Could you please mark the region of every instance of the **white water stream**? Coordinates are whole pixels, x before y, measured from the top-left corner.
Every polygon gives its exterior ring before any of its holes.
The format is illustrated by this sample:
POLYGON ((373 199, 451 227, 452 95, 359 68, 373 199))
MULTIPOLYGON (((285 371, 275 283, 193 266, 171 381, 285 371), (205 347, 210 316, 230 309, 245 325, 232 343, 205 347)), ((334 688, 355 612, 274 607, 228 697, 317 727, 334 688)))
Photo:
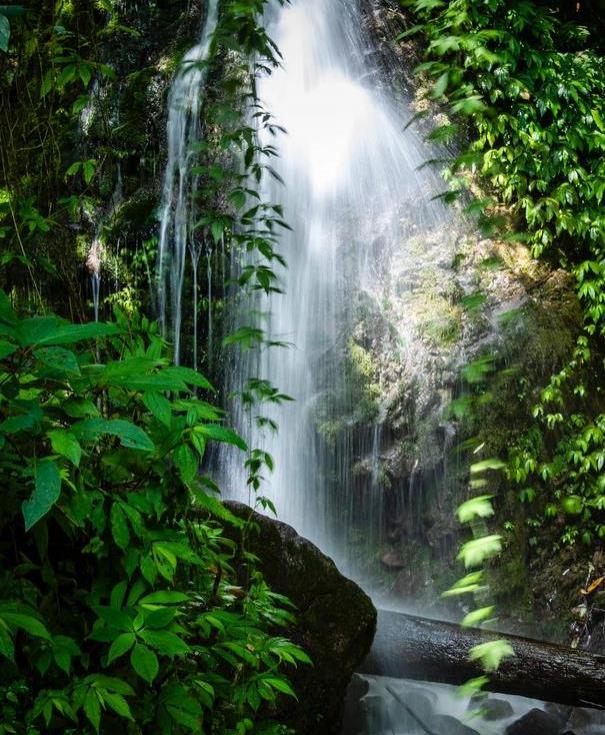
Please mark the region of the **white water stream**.
MULTIPOLYGON (((331 447, 318 436, 318 423, 328 426, 341 420, 334 404, 348 402, 344 362, 353 317, 363 295, 379 301, 391 251, 404 249, 410 236, 439 225, 449 216, 444 206, 433 199, 444 187, 438 175, 422 165, 429 154, 421 136, 413 128, 405 129, 406 119, 385 82, 367 27, 372 4, 365 0, 296 0, 270 14, 269 32, 283 55, 283 67, 262 80, 259 89, 263 104, 288 131, 278 140, 279 155, 275 167, 284 183, 270 182, 263 196, 269 201, 282 203, 292 232, 283 236, 281 251, 289 264, 279 280, 284 293, 273 295, 256 306, 266 316, 262 324, 271 339, 294 344, 291 349, 267 349, 256 364, 252 359, 238 359, 230 378, 230 389, 240 388, 248 375, 260 375, 296 401, 276 408, 272 415, 279 425, 277 436, 267 436, 241 418, 240 427, 253 447, 262 446, 274 456, 276 469, 263 491, 273 499, 280 517, 332 555, 346 568, 346 536, 351 514, 361 512, 351 507, 354 457, 353 438, 331 447)), ((233 494, 247 500, 241 462, 235 455, 222 472, 233 494)), ((367 454, 377 459, 382 427, 377 423, 366 436, 367 454)), ((365 499, 368 514, 382 506, 370 487, 365 499)))
MULTIPOLYGON (((168 103, 167 141, 168 155, 164 181, 158 254, 158 307, 163 332, 173 338, 175 363, 180 363, 182 328, 182 302, 187 256, 189 251, 195 275, 200 255, 198 239, 194 237, 197 178, 192 171, 196 144, 200 142, 200 117, 207 71, 205 64, 210 54, 213 35, 218 19, 219 0, 209 0, 204 23, 199 41, 185 56, 171 88, 168 103)), ((194 298, 194 322, 197 330, 197 302, 194 298)), ((197 347, 197 333, 193 334, 193 344, 197 347)), ((197 297, 197 281, 193 288, 197 297)))

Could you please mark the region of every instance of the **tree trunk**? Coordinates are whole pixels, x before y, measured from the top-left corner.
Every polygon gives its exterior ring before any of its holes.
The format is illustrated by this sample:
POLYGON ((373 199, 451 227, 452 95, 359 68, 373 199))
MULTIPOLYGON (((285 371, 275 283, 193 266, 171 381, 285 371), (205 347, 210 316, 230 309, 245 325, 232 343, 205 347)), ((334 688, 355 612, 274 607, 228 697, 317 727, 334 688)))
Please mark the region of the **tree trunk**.
POLYGON ((470 649, 480 643, 492 640, 505 639, 515 651, 515 657, 505 659, 497 671, 491 674, 487 688, 498 692, 518 695, 566 705, 589 707, 605 707, 605 657, 570 648, 519 637, 475 629, 390 611, 379 611, 377 631, 370 654, 362 666, 361 673, 446 683, 457 685, 484 673, 479 664, 468 660, 470 649))

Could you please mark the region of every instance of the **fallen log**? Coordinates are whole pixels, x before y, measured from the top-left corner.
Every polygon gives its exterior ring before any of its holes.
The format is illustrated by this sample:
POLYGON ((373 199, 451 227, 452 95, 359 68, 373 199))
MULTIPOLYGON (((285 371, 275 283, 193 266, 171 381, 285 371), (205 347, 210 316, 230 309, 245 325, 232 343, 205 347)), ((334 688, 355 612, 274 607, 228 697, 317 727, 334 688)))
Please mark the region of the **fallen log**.
POLYGON ((515 651, 515 657, 504 659, 497 671, 491 674, 488 689, 502 693, 512 694, 565 705, 588 707, 605 708, 605 657, 579 650, 517 636, 505 635, 381 609, 378 613, 377 632, 370 653, 362 666, 360 673, 459 685, 484 673, 479 663, 468 661, 470 648, 487 641, 505 639, 515 651))

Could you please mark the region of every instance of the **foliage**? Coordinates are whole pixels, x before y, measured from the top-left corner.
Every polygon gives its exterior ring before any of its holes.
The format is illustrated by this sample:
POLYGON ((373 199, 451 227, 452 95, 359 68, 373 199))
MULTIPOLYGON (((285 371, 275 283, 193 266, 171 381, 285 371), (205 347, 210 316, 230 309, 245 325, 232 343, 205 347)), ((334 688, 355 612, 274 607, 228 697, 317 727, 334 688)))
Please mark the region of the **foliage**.
POLYGON ((409 2, 419 22, 409 33, 422 32, 427 38, 427 59, 418 69, 431 80, 431 96, 448 107, 452 119, 433 132, 433 139, 450 140, 464 125, 471 142, 449 167, 453 189, 459 192, 480 177, 492 194, 478 203, 483 210, 481 220, 491 234, 504 236, 505 220, 491 216, 502 204, 521 221, 534 255, 552 260, 573 271, 586 322, 570 360, 537 397, 531 428, 512 451, 506 474, 519 487, 519 499, 532 505, 534 515, 527 520, 532 530, 556 520, 561 543, 574 543, 578 538, 589 544, 605 536, 605 489, 601 472, 605 458, 605 422, 599 386, 604 376, 598 355, 602 353, 604 328, 605 162, 605 68, 596 16, 585 27, 572 12, 563 14, 563 8, 524 0, 493 0, 479 4, 463 0, 448 2, 409 2))
POLYGON ((119 311, 114 322, 76 326, 53 316, 20 318, 0 291, 0 464, 4 481, 0 533, 0 654, 6 659, 0 683, 1 733, 65 732, 106 733, 120 726, 125 733, 212 733, 280 732, 265 716, 279 695, 293 695, 282 665, 309 661, 305 654, 281 635, 278 629, 293 622, 287 601, 269 590, 248 555, 249 585, 240 587, 233 562, 236 546, 223 532, 224 525, 242 526, 219 502, 215 485, 197 470, 208 446, 223 441, 244 449, 243 440, 222 423, 222 412, 196 393, 212 394, 207 378, 191 369, 171 366, 156 326, 142 317, 127 321, 119 311))

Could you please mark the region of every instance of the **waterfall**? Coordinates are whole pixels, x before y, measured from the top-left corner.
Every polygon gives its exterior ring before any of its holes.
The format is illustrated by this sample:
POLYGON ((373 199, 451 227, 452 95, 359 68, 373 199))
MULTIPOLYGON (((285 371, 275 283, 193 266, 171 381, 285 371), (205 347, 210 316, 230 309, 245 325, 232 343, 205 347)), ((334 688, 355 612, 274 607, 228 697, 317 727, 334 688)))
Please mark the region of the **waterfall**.
MULTIPOLYGON (((289 267, 279 275, 283 294, 272 294, 254 306, 270 339, 294 344, 293 348, 263 350, 256 359, 239 357, 233 364, 226 388, 237 391, 250 375, 259 375, 296 400, 276 408, 271 415, 280 426, 277 435, 268 435, 240 414, 239 427, 253 447, 262 447, 275 458, 275 470, 264 489, 276 505, 278 516, 318 544, 351 573, 347 550, 352 518, 366 512, 369 524, 381 524, 379 468, 381 427, 374 418, 364 436, 342 425, 342 415, 357 409, 346 378, 348 342, 357 312, 365 298, 379 302, 389 277, 390 258, 395 249, 414 264, 406 249, 410 237, 444 224, 451 215, 435 196, 444 188, 440 177, 422 163, 431 155, 419 132, 405 127, 406 119, 382 76, 381 65, 366 29, 371 6, 368 0, 294 0, 290 5, 274 9, 268 21, 269 32, 283 55, 283 65, 259 83, 261 100, 288 132, 278 140, 279 156, 275 166, 283 185, 274 179, 266 184, 263 200, 282 203, 292 231, 283 236, 280 247, 289 267), (359 484, 352 471, 356 460, 365 451, 372 465, 361 503, 355 500, 359 484), (332 426, 340 428, 338 440, 325 439, 332 426)), ((232 495, 249 501, 245 478, 235 456, 222 460, 222 481, 232 495)), ((404 332, 399 336, 404 350, 414 351, 413 339, 404 332)), ((421 258, 429 260, 435 256, 428 244, 421 258)))
MULTIPOLYGON (((158 305, 160 321, 164 333, 170 333, 174 343, 174 360, 178 364, 180 360, 181 346, 182 300, 188 248, 196 269, 199 256, 199 245, 194 239, 197 176, 192 172, 196 143, 200 143, 200 112, 207 73, 205 63, 209 57, 213 35, 217 25, 219 0, 209 0, 206 15, 199 42, 187 52, 171 87, 168 103, 167 142, 168 154, 164 180, 157 268, 158 272, 158 305)), ((196 315, 198 303, 195 299, 193 306, 196 315)))

